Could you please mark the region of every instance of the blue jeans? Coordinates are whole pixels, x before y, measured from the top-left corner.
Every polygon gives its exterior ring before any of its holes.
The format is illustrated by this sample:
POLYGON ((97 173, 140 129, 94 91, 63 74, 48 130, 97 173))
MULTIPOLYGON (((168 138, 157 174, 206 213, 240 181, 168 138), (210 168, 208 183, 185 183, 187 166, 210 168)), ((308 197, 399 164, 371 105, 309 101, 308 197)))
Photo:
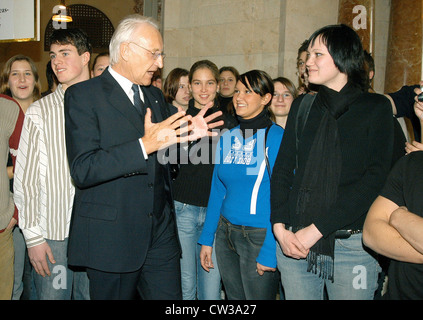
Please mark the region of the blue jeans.
POLYGON ((25 241, 22 232, 18 226, 15 226, 13 232, 13 241, 15 254, 14 259, 14 286, 13 291, 12 300, 20 300, 24 288, 24 284, 23 280, 25 263, 26 247, 25 241))
POLYGON ((33 274, 35 286, 38 298, 41 300, 68 300, 72 299, 77 300, 89 300, 89 283, 87 273, 84 271, 74 271, 68 268, 67 259, 67 248, 68 241, 67 237, 64 241, 45 240, 51 249, 56 263, 52 265, 47 257, 47 262, 51 275, 43 277, 33 270, 33 274))
POLYGON ((256 260, 259 254, 265 238, 267 230, 262 228, 258 228, 234 225, 221 216, 216 235, 216 250, 217 260, 221 272, 222 280, 228 300, 275 300, 279 286, 279 273, 270 271, 261 276, 257 273, 257 264, 256 260))
POLYGON ((13 291, 12 300, 38 300, 37 298, 33 280, 32 269, 33 269, 28 257, 26 245, 24 237, 21 229, 16 225, 13 231, 13 240, 15 253, 14 260, 14 286, 13 291))
POLYGON ((278 269, 280 270, 282 283, 285 293, 286 300, 322 300, 324 297, 324 290, 326 285, 327 295, 328 298, 334 300, 373 300, 378 284, 378 276, 381 269, 376 259, 363 248, 362 239, 362 234, 356 234, 347 239, 335 239, 334 272, 334 282, 323 279, 317 274, 307 271, 308 262, 304 259, 297 260, 284 255, 279 245, 277 247, 277 253, 278 269))
MULTIPOLYGON (((180 261, 181 269, 181 277, 183 300, 221 300, 221 279, 217 263, 214 261, 214 268, 207 272, 201 267, 199 253, 200 255, 201 245, 197 244, 203 228, 206 215, 207 208, 182 203, 175 200, 176 220, 178 229, 178 233, 182 250, 182 257, 180 261)), ((215 252, 213 247, 212 257, 216 257, 215 252)))

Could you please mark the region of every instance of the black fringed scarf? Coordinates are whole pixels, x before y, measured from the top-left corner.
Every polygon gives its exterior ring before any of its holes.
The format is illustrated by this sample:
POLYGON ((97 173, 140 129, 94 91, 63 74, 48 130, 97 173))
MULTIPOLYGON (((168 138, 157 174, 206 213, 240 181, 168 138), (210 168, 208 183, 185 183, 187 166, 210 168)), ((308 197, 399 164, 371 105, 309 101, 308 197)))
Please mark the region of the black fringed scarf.
MULTIPOLYGON (((337 119, 343 115, 348 109, 350 104, 354 102, 363 91, 348 82, 340 92, 335 91, 322 85, 315 100, 315 105, 323 111, 323 115, 316 133, 306 164, 303 178, 300 185, 297 206, 297 214, 299 214, 299 228, 307 226, 313 223, 322 212, 327 212, 335 202, 337 198, 337 193, 342 167, 341 147, 338 132, 338 128, 337 119)), ((325 238, 321 238, 311 249, 307 257, 308 265, 308 270, 315 273, 319 272, 320 277, 333 281, 333 274, 335 237, 333 233, 325 238)))

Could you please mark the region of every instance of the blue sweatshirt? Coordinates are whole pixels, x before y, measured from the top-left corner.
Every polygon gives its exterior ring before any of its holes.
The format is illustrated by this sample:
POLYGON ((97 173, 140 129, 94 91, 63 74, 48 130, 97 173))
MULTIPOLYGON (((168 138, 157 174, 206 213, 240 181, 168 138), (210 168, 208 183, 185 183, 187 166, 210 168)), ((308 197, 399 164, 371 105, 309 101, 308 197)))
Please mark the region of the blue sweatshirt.
MULTIPOLYGON (((211 191, 208 203, 207 215, 199 243, 203 245, 212 246, 221 214, 232 224, 267 229, 265 240, 256 261, 261 264, 268 267, 276 268, 276 241, 273 234, 270 219, 270 180, 264 157, 264 138, 266 129, 260 129, 251 137, 244 139, 239 126, 238 126, 222 135, 217 146, 215 164, 212 181, 211 191)), ((272 170, 281 142, 284 130, 280 126, 273 124, 268 132, 266 147, 271 170, 272 170)))

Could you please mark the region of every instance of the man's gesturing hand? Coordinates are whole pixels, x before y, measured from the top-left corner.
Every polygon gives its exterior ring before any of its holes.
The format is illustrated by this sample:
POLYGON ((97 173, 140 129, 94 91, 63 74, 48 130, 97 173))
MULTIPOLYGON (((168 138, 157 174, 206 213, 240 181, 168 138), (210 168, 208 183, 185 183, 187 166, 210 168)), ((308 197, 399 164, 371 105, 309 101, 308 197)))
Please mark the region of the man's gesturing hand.
POLYGON ((200 111, 197 116, 193 117, 189 115, 185 115, 185 111, 179 111, 165 120, 159 123, 152 123, 151 119, 152 115, 151 109, 148 108, 145 116, 144 131, 144 135, 142 139, 147 154, 150 154, 161 149, 167 148, 169 146, 176 143, 182 143, 188 141, 193 141, 201 138, 205 136, 216 136, 218 132, 212 132, 208 130, 223 125, 223 121, 219 121, 209 124, 213 120, 222 115, 221 111, 216 112, 204 118, 206 111, 213 105, 210 103, 200 111))

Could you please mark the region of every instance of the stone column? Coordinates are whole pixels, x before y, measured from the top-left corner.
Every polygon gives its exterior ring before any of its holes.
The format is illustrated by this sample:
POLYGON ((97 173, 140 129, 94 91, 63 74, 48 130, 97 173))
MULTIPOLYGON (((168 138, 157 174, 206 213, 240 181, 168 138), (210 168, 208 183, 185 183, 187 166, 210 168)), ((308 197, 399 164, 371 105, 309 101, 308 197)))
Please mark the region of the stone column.
MULTIPOLYGON (((391 7, 389 33, 387 55, 385 81, 385 93, 398 91, 402 86, 418 84, 423 77, 422 72, 422 6, 423 0, 408 0, 406 6, 402 0, 391 0, 391 7)), ((408 118, 404 118, 410 138, 414 141, 414 135, 411 123, 408 118)))
POLYGON ((411 85, 418 84, 422 77, 422 0, 407 0, 406 4, 400 0, 391 0, 391 9, 386 68, 385 85, 385 92, 392 92, 396 91, 405 85, 411 85))
POLYGON ((346 24, 355 30, 359 35, 363 45, 363 48, 370 53, 374 53, 374 6, 375 8, 374 0, 339 0, 339 6, 338 23, 346 24))

